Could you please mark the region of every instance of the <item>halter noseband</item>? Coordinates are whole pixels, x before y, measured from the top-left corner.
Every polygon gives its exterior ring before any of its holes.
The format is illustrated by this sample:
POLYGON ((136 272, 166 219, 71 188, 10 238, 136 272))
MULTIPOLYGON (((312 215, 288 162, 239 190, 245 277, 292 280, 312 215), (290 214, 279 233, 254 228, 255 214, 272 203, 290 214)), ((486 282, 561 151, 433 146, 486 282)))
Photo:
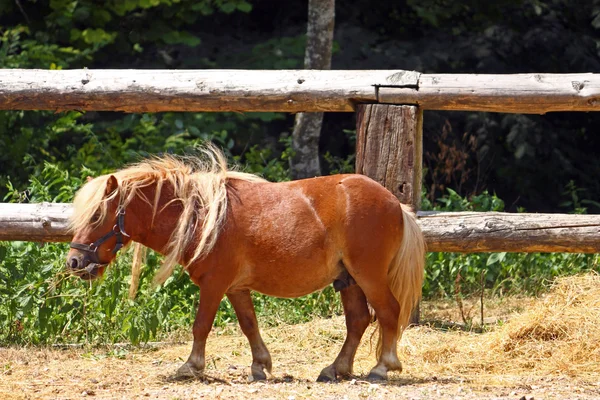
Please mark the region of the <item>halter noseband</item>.
POLYGON ((117 218, 117 223, 113 226, 112 230, 97 240, 90 244, 85 244, 73 242, 70 242, 70 247, 88 253, 90 262, 100 265, 108 265, 105 263, 100 262, 98 255, 98 248, 106 241, 116 235, 116 244, 112 252, 114 255, 124 246, 123 241, 123 236, 129 237, 131 236, 124 231, 124 222, 125 210, 120 208, 117 218))

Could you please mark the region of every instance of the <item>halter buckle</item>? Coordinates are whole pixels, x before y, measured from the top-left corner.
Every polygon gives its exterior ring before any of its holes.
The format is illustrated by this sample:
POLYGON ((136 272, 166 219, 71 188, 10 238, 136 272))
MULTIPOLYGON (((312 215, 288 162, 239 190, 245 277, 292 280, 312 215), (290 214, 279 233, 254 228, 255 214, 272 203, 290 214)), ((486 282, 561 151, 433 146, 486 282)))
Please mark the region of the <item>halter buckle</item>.
MULTIPOLYGON (((98 248, 103 243, 114 236, 116 236, 116 243, 112 253, 115 254, 124 246, 123 241, 123 236, 129 237, 131 236, 124 231, 124 223, 125 209, 119 209, 117 217, 117 221, 110 232, 88 245, 80 243, 72 242, 70 243, 70 247, 90 254, 89 258, 93 261, 99 261, 98 254, 98 248)), ((96 262, 98 264, 102 263, 96 262)))

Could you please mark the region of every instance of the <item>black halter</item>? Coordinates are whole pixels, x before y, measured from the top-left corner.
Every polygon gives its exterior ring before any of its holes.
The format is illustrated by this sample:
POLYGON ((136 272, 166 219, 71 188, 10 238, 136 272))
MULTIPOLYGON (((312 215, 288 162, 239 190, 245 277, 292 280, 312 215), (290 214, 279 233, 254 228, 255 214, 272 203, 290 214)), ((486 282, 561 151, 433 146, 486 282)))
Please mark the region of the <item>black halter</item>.
POLYGON ((124 222, 125 210, 120 208, 117 218, 117 222, 111 231, 90 244, 84 244, 72 242, 70 243, 70 247, 88 253, 88 258, 91 262, 102 266, 108 264, 100 262, 98 255, 98 248, 103 243, 114 236, 116 236, 116 244, 112 252, 114 255, 124 246, 123 241, 123 236, 130 237, 124 230, 124 222))

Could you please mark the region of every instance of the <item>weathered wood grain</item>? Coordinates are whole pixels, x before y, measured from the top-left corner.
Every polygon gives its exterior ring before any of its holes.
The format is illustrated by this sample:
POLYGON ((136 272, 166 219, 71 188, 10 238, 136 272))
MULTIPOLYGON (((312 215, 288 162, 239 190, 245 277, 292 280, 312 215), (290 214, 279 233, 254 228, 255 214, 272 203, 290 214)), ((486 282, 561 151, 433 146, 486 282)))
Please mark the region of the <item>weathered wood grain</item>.
POLYGON ((460 252, 464 253, 485 252, 557 252, 580 253, 600 253, 600 215, 543 214, 525 213, 472 212, 450 213, 420 212, 419 220, 428 244, 428 251, 460 252))
POLYGON ((6 69, 0 71, 0 110, 84 110, 138 112, 182 111, 269 111, 296 112, 353 111, 356 103, 376 101, 378 87, 382 85, 416 86, 419 74, 411 71, 370 70, 350 71, 302 70, 80 70, 40 70, 6 69))
MULTIPOLYGON (((477 252, 558 252, 581 253, 600 253, 600 215, 542 214, 523 213, 469 212, 419 212, 418 221, 426 238, 429 251, 458 252, 468 253, 477 252)), ((39 204, 0 204, 0 240, 13 240, 59 242, 70 242, 71 236, 67 230, 68 218, 72 212, 70 203, 41 203, 39 204)))
POLYGON ((391 70, 335 70, 331 71, 313 70, 64 70, 57 71, 40 70, 6 69, 0 71, 0 110, 79 110, 145 112, 174 111, 236 111, 240 112, 263 111, 298 112, 354 111, 355 105, 360 103, 411 104, 429 110, 489 111, 511 113, 543 113, 557 111, 600 111, 600 74, 523 74, 501 75, 453 74, 422 74, 413 71, 391 70))
POLYGON ((398 197, 400 201, 406 204, 411 204, 418 208, 421 196, 420 192, 422 172, 422 112, 416 106, 402 106, 369 104, 357 106, 357 134, 356 157, 356 172, 370 177, 380 183, 398 197))
POLYGON ((0 240, 19 241, 30 241, 59 242, 70 241, 71 236, 68 232, 68 219, 72 212, 71 204, 61 203, 15 204, 11 203, 0 204, 0 240))
POLYGON ((509 113, 540 114, 556 111, 600 111, 600 74, 585 73, 581 74, 523 74, 501 75, 453 74, 421 74, 416 90, 412 88, 379 87, 378 98, 379 103, 402 104, 417 104, 424 109, 439 110, 483 111, 509 113))

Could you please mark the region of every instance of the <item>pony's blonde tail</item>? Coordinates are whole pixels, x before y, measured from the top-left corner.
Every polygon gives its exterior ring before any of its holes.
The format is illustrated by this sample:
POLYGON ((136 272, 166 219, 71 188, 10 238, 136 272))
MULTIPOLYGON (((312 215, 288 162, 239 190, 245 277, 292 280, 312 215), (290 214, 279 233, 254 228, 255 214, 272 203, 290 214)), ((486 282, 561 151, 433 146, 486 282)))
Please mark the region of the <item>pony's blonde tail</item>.
MULTIPOLYGON (((418 302, 421 296, 424 273, 425 257, 426 249, 425 240, 421 230, 416 221, 416 216, 409 206, 401 204, 403 221, 403 237, 401 245, 388 270, 388 281, 389 287, 400 306, 400 311, 398 325, 397 339, 400 340, 404 329, 408 326, 411 314, 418 302)), ((382 346, 382 330, 380 326, 378 330, 377 356, 381 356, 382 346)))

